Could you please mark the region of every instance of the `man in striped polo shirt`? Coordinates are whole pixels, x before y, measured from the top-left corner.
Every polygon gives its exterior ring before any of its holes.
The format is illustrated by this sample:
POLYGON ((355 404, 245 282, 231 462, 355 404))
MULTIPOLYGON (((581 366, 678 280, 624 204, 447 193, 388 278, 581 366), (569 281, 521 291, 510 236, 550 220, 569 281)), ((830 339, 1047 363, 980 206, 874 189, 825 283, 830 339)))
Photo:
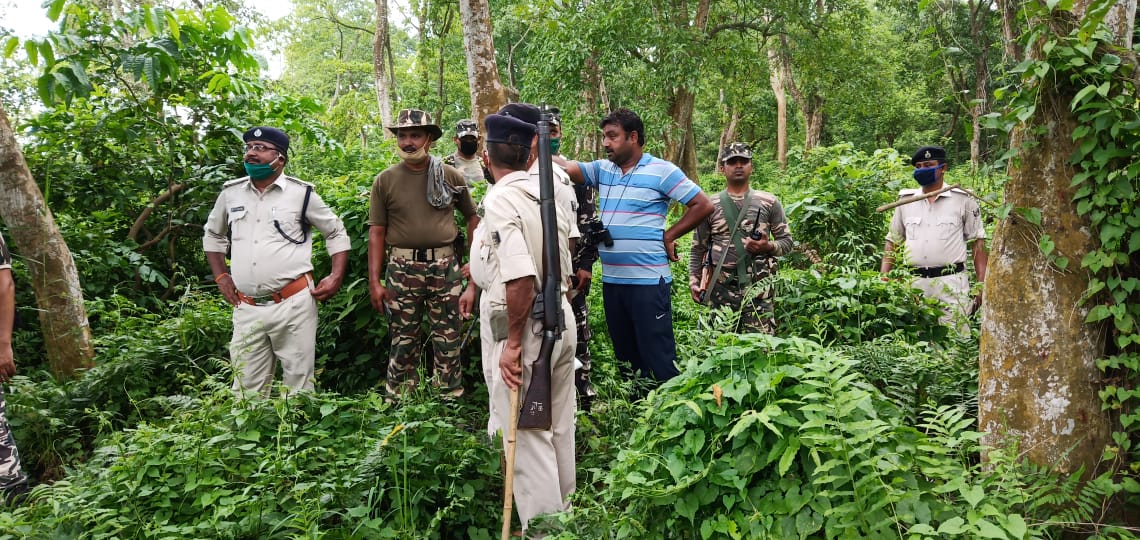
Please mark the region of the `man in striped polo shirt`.
POLYGON ((645 129, 641 118, 632 111, 622 108, 613 111, 599 122, 608 159, 586 163, 560 160, 573 180, 597 189, 599 193, 598 214, 612 241, 602 236, 598 251, 603 265, 602 281, 605 315, 616 358, 628 362, 634 373, 662 382, 678 374, 671 314, 671 274, 669 262, 678 260, 674 247, 677 238, 691 231, 714 210, 707 196, 674 164, 643 152, 645 129), (670 201, 679 201, 687 206, 686 212, 674 225, 666 229, 666 218, 670 201))

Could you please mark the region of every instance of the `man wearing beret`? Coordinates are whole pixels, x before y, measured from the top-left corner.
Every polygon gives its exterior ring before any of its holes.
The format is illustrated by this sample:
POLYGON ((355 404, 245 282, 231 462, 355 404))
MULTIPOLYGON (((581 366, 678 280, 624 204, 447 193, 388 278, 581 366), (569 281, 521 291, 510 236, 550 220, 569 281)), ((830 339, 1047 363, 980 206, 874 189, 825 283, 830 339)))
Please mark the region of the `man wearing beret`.
POLYGON ((490 173, 484 165, 478 153, 481 136, 476 122, 469 119, 463 119, 456 124, 454 142, 457 148, 454 153, 443 158, 443 162, 458 169, 467 182, 468 187, 473 188, 481 182, 491 180, 490 173))
MULTIPOLYGON (((542 340, 534 330, 531 316, 534 300, 540 293, 543 276, 543 232, 539 206, 539 184, 537 176, 526 171, 532 160, 536 126, 526 121, 538 110, 530 106, 508 107, 485 119, 487 150, 495 186, 484 199, 485 218, 481 230, 480 257, 472 257, 472 277, 482 286, 487 307, 480 315, 495 334, 490 356, 493 373, 490 390, 492 427, 508 428, 511 389, 516 388, 524 396, 542 340)), ((567 327, 555 345, 551 357, 551 406, 552 426, 549 431, 517 431, 514 470, 514 500, 524 532, 533 516, 565 510, 575 486, 575 398, 573 354, 576 342, 574 327, 567 327)), ((568 185, 556 203, 559 264, 560 306, 563 321, 573 320, 566 294, 571 265, 569 243, 573 230, 573 209, 565 202, 570 194, 568 185)))
POLYGON ((721 149, 720 168, 726 179, 726 189, 712 197, 714 212, 697 226, 690 255, 690 289, 695 302, 707 301, 711 307, 727 307, 740 314, 737 329, 742 332, 775 333, 776 326, 773 314, 773 286, 764 287, 749 297, 744 296, 751 284, 775 274, 777 263, 776 258, 792 250, 793 242, 781 204, 773 194, 750 188, 749 182, 753 169, 751 148, 743 142, 735 142, 721 149), (710 279, 703 290, 701 280, 707 271, 710 279))
POLYGON ((377 174, 372 187, 369 208, 369 241, 368 256, 370 296, 374 309, 388 313, 391 347, 387 373, 386 388, 388 400, 395 400, 407 389, 419 386, 418 366, 425 339, 422 323, 426 315, 434 358, 434 383, 445 396, 458 397, 463 394, 460 352, 461 322, 458 313, 458 301, 462 286, 461 259, 465 246, 458 250, 454 244, 459 234, 454 218, 457 210, 465 217, 469 237, 479 221, 474 203, 462 174, 429 153, 433 142, 441 137, 442 131, 425 111, 406 108, 399 113, 396 124, 387 128, 396 135, 398 153, 402 161, 377 174))
MULTIPOLYGON (((28 490, 28 478, 22 468, 19 455, 6 414, 6 405, 2 387, 0 387, 0 505, 17 505, 23 498, 28 490)), ((0 382, 7 382, 16 371, 12 346, 12 333, 15 317, 15 290, 11 267, 12 259, 2 236, 0 236, 0 382)))
POLYGON ((207 221, 202 245, 220 291, 234 309, 230 352, 235 371, 234 391, 267 394, 279 361, 285 386, 293 390, 313 390, 317 310, 316 302, 333 297, 340 288, 346 270, 350 241, 343 224, 308 183, 282 173, 288 161, 289 136, 277 128, 262 126, 244 132, 244 166, 248 176, 225 183, 207 221), (322 233, 332 264, 331 274, 317 283, 312 276, 312 226, 322 233), (227 250, 230 254, 230 266, 226 260, 227 250))
MULTIPOLYGON (((895 263, 896 247, 905 243, 907 259, 915 276, 914 286, 923 291, 925 296, 940 300, 944 307, 943 324, 956 324, 960 332, 965 332, 963 317, 977 308, 969 302, 970 286, 964 263, 971 254, 978 281, 984 283, 988 256, 985 245, 985 234, 977 201, 962 190, 952 189, 931 197, 897 207, 890 222, 881 268, 883 274, 889 273, 895 263)), ((900 197, 936 192, 942 188, 944 175, 948 166, 945 149, 937 146, 924 146, 916 151, 912 157, 913 175, 920 188, 900 190, 900 197)))
POLYGON ((712 212, 713 207, 707 196, 676 165, 642 152, 646 139, 644 125, 638 114, 620 107, 599 122, 608 159, 588 163, 560 160, 573 180, 598 189, 601 221, 612 240, 599 246, 603 272, 602 281, 605 315, 616 358, 629 363, 633 371, 657 384, 679 374, 675 364, 676 350, 671 314, 671 261, 678 260, 675 249, 676 240, 693 229, 712 212), (687 210, 675 224, 666 229, 666 218, 671 200, 686 204, 687 210))

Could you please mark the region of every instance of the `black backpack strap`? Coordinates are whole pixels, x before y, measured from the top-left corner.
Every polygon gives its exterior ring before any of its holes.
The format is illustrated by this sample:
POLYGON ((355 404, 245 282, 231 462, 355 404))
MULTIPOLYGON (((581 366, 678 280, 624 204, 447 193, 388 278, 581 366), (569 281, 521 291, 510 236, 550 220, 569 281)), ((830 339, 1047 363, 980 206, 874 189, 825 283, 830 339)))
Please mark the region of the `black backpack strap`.
POLYGON ((309 185, 306 188, 306 192, 303 201, 301 212, 301 226, 303 234, 303 241, 306 239, 311 228, 311 224, 307 217, 307 208, 309 204, 310 198, 313 191, 313 186, 309 185))

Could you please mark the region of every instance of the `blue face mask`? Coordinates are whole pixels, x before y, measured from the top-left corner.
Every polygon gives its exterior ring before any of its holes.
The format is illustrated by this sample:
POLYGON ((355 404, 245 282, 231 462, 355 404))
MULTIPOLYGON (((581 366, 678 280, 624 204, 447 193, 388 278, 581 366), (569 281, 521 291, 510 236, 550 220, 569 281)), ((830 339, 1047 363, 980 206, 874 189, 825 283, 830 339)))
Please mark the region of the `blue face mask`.
POLYGON ((936 166, 920 168, 914 170, 913 175, 914 179, 923 187, 929 186, 933 184, 937 181, 937 172, 943 165, 936 165, 936 166))
POLYGON ((245 162, 244 167, 251 180, 257 181, 265 179, 273 175, 275 172, 271 165, 278 159, 275 159, 267 164, 257 164, 245 162))

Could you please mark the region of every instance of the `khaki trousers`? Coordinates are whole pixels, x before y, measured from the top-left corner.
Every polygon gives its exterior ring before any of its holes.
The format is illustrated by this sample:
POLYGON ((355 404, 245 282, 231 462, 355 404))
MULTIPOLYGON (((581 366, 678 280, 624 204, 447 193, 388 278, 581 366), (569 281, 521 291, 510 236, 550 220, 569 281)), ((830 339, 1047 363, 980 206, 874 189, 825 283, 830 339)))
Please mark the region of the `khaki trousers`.
MULTIPOLYGON (((569 497, 576 487, 575 426, 576 396, 573 357, 577 341, 575 325, 569 324, 554 348, 552 355, 551 399, 552 427, 550 431, 517 431, 514 473, 514 502, 525 531, 530 520, 537 515, 562 511, 567 508, 569 497)), ((505 345, 504 340, 494 343, 491 388, 491 400, 492 422, 504 429, 510 421, 509 412, 510 392, 501 377, 498 361, 505 345)), ((531 369, 541 345, 541 336, 532 331, 523 333, 523 385, 520 389, 520 401, 531 380, 531 369)), ((562 296, 563 320, 573 322, 573 314, 570 303, 562 296)), ((540 329, 539 321, 533 321, 532 330, 540 329)))
POLYGON ((233 313, 233 335, 230 346, 230 353, 235 372, 234 391, 240 394, 268 394, 279 361, 282 369, 284 385, 292 390, 312 390, 314 385, 315 342, 317 325, 317 305, 309 290, 304 290, 280 303, 261 306, 256 306, 243 303, 235 307, 233 313))
POLYGON ((970 305, 970 298, 969 294, 970 286, 967 272, 961 272, 951 275, 927 278, 919 277, 914 278, 913 286, 921 290, 926 297, 939 300, 943 305, 943 314, 940 318, 940 323, 957 329, 959 333, 968 334, 968 325, 966 321, 967 311, 970 305))

